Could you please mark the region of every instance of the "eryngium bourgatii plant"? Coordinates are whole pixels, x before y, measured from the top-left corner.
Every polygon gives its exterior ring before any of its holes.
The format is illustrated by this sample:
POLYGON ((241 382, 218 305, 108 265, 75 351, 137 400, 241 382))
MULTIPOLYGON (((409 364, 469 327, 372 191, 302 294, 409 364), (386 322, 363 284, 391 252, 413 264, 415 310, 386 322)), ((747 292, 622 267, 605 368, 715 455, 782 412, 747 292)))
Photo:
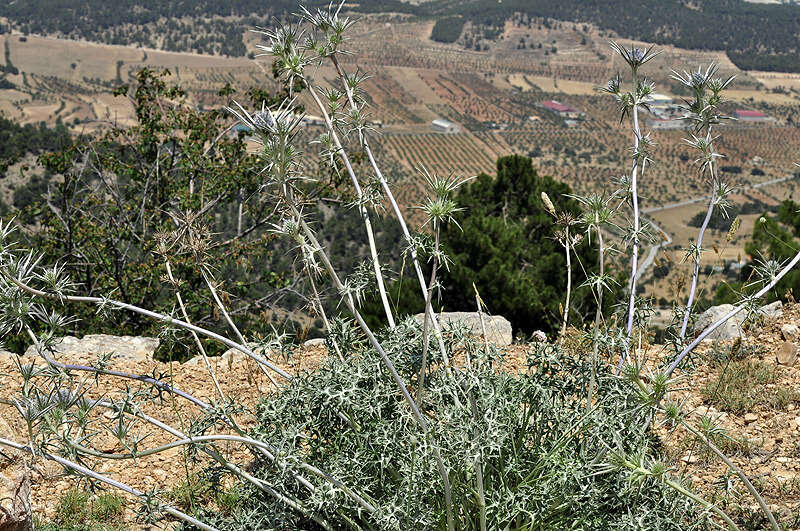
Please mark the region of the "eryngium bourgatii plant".
MULTIPOLYGON (((0 225, 0 323, 4 334, 24 334, 32 341, 40 362, 17 360, 23 384, 13 402, 26 426, 27 441, 0 440, 0 445, 61 464, 85 479, 119 488, 140 499, 146 519, 167 515, 198 529, 451 529, 612 528, 701 529, 721 522, 737 526, 722 508, 703 499, 676 476, 652 444, 649 426, 655 421, 696 435, 737 474, 777 530, 774 516, 743 473, 698 429, 690 425, 670 396, 673 372, 698 343, 725 320, 718 321, 674 356, 666 368, 646 375, 637 356, 629 356, 617 377, 614 360, 630 351, 634 323, 637 262, 643 230, 639 217, 637 180, 649 159, 650 139, 639 130, 638 110, 646 104, 653 85, 639 79, 639 68, 653 56, 652 51, 615 47, 633 71, 633 91, 621 92, 619 77, 607 87, 634 121, 634 162, 626 193, 581 199, 587 210, 578 228, 600 245, 600 276, 588 280, 602 308, 602 295, 610 281, 603 273, 603 230, 625 200, 632 204, 632 274, 625 326, 619 338, 604 327, 600 309, 596 314, 591 358, 571 357, 558 346, 543 344, 532 347, 520 375, 499 369, 502 353, 456 328, 442 329, 431 306, 439 269, 448 265, 438 241, 439 227, 458 210, 452 195, 463 179, 425 174, 431 194, 421 208, 428 221, 419 234, 413 234, 373 154, 360 73, 347 73, 340 60, 351 23, 339 6, 313 12, 303 9, 298 24, 262 32, 268 41, 262 47, 290 82, 301 81, 325 121, 325 131, 318 140, 323 155, 346 170, 370 244, 370 263, 345 278, 332 263, 307 215, 315 205, 305 194, 305 182, 313 179, 302 166, 297 134, 303 119, 292 97, 278 105, 249 111, 237 103, 230 109, 261 144, 263 195, 270 197, 282 219, 272 230, 293 241, 320 312, 318 283, 329 282, 352 319, 324 317, 332 356, 315 372, 292 376, 275 364, 269 354, 284 349, 280 335, 254 345, 229 314, 202 252, 212 237, 199 215, 175 214, 176 230, 159 236, 156 247, 168 271, 163 281, 175 289, 176 313, 163 314, 105 297, 80 297, 62 267, 45 265, 35 253, 13 246, 10 225, 0 225), (54 356, 58 333, 73 320, 60 312, 69 304, 93 304, 101 312, 131 312, 164 324, 164 334, 187 334, 198 347, 217 397, 206 401, 174 386, 168 376, 132 374, 110 368, 107 356, 87 365, 61 363, 54 356), (169 504, 160 491, 143 492, 91 469, 105 460, 136 460, 175 448, 210 459, 217 477, 224 474, 245 497, 231 515, 221 516, 200 506, 191 515, 169 504), (375 205, 389 204, 402 229, 426 308, 422 325, 395 316, 387 300, 370 218, 375 205), (239 421, 246 407, 225 394, 205 356, 201 339, 217 341, 251 358, 279 389, 263 395, 248 429, 239 421), (231 338, 188 321, 170 259, 173 253, 191 253, 231 338), (143 403, 165 397, 192 408, 195 416, 175 427, 145 413, 143 403), (366 289, 375 285, 386 313, 386 327, 373 331, 358 311, 366 289), (311 70, 323 61, 334 67, 339 88, 316 85, 311 70), (358 176, 348 154, 348 139, 367 155, 371 173, 358 176), (171 438, 164 446, 149 446, 145 430, 159 430, 171 438), (126 382, 125 390, 114 393, 102 387, 110 379, 126 382), (431 268, 427 279, 422 266, 426 257, 431 268), (108 451, 107 436, 117 443, 108 451)), ((739 304, 726 318, 752 308, 800 259, 800 253, 787 264, 764 263, 762 288, 739 304)), ((563 236, 569 257, 573 232, 563 236)), ((563 321, 570 317, 567 297, 563 321)))

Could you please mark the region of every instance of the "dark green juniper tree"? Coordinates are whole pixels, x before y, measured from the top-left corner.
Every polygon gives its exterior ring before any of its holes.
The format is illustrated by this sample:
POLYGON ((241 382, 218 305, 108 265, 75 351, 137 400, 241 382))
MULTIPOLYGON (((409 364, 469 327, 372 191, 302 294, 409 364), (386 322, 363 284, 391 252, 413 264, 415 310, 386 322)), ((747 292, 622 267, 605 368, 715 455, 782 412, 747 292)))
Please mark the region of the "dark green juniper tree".
MULTIPOLYGON (((579 202, 566 196, 572 192, 569 186, 550 177, 538 175, 528 157, 515 155, 498 159, 496 178, 483 173, 461 189, 456 202, 464 209, 455 216, 458 223, 450 223, 442 239, 452 262, 443 279, 448 309, 475 310, 474 282, 483 299, 490 302, 489 311, 506 316, 517 329, 527 333, 540 329, 548 331, 557 330, 561 322, 567 271, 564 249, 556 238, 556 222, 546 209, 541 197, 543 191, 551 198, 556 210, 579 216, 581 212, 579 202)), ((573 250, 581 266, 572 267, 573 285, 578 286, 597 268, 597 249, 584 241, 573 250)), ((594 311, 594 299, 589 289, 578 289, 572 300, 571 315, 581 321, 594 311)), ((614 297, 606 297, 610 304, 614 297)))

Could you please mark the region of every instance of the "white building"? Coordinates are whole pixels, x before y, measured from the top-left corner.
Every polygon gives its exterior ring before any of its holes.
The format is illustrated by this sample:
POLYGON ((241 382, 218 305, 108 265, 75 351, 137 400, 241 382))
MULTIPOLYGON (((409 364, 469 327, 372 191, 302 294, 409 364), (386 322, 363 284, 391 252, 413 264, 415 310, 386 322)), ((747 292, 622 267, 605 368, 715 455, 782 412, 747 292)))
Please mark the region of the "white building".
POLYGON ((459 129, 457 125, 447 120, 443 119, 436 119, 432 121, 432 126, 435 131, 446 133, 456 133, 459 129))

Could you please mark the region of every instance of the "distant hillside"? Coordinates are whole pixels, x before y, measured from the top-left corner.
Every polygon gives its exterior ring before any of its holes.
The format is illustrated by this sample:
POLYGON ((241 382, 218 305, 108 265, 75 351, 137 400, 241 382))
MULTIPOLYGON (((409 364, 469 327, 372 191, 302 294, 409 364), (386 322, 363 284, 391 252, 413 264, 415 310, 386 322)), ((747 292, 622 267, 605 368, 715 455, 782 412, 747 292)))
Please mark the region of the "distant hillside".
MULTIPOLYGON (((274 17, 280 18, 298 11, 299 2, 295 0, 184 0, 168 1, 124 0, 25 0, 0 4, 0 16, 8 18, 13 28, 22 32, 47 35, 57 35, 111 44, 138 45, 174 51, 189 51, 236 56, 246 55, 242 34, 248 27, 269 25, 274 17), (222 17, 247 18, 239 23, 234 23, 222 17)), ((359 3, 358 10, 382 12, 398 12, 415 11, 414 7, 395 0, 368 0, 359 3)), ((301 3, 310 8, 329 5, 329 1, 309 0, 301 3)))
POLYGON ((757 4, 736 0, 595 0, 503 0, 438 0, 426 6, 434 14, 444 16, 458 14, 474 23, 489 26, 499 26, 514 14, 519 13, 532 17, 542 17, 577 22, 587 22, 612 31, 624 37, 691 49, 712 50, 725 50, 733 62, 742 69, 748 69, 795 72, 800 71, 800 7, 793 5, 757 4))
MULTIPOLYGON (((725 50, 733 62, 742 69, 800 72, 800 6, 752 3, 742 0, 502 0, 433 0, 417 5, 394 0, 363 0, 351 3, 355 10, 368 13, 401 12, 447 20, 436 30, 435 40, 454 42, 461 25, 455 18, 488 28, 500 28, 509 17, 548 18, 573 22, 591 23, 625 37, 690 49, 725 50)), ((247 54, 241 35, 245 28, 270 24, 270 19, 298 11, 299 2, 310 8, 329 5, 325 0, 228 0, 183 0, 171 2, 156 2, 139 0, 26 0, 0 4, 0 16, 7 17, 13 28, 25 32, 63 36, 113 44, 131 44, 171 50, 241 56, 247 54), (237 24, 222 17, 239 17, 237 24)))

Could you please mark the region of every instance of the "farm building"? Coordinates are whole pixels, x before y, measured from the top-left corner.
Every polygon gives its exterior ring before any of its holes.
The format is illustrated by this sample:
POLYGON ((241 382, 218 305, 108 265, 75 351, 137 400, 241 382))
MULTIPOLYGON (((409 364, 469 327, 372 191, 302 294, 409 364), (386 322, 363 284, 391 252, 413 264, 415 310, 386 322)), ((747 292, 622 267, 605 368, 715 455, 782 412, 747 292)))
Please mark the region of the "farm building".
POLYGON ((657 119, 648 121, 647 124, 651 129, 664 130, 678 129, 682 129, 687 127, 687 122, 681 119, 677 118, 659 118, 657 119))
POLYGON ((737 120, 741 121, 756 122, 766 121, 770 120, 769 116, 759 111, 751 110, 738 109, 734 111, 734 116, 737 120))
POLYGON ((326 124, 323 118, 318 116, 312 115, 304 115, 301 121, 305 124, 310 125, 321 126, 326 124))
POLYGON ((658 93, 654 93, 650 96, 648 104, 652 107, 668 107, 674 104, 673 99, 669 96, 662 94, 658 93))
POLYGON ((539 106, 553 112, 558 113, 562 118, 577 119, 583 118, 586 115, 581 111, 571 106, 554 100, 547 100, 539 103, 539 106))
POLYGON ((443 119, 436 119, 432 121, 432 125, 433 129, 439 132, 449 133, 453 133, 458 132, 458 126, 450 121, 443 119))

